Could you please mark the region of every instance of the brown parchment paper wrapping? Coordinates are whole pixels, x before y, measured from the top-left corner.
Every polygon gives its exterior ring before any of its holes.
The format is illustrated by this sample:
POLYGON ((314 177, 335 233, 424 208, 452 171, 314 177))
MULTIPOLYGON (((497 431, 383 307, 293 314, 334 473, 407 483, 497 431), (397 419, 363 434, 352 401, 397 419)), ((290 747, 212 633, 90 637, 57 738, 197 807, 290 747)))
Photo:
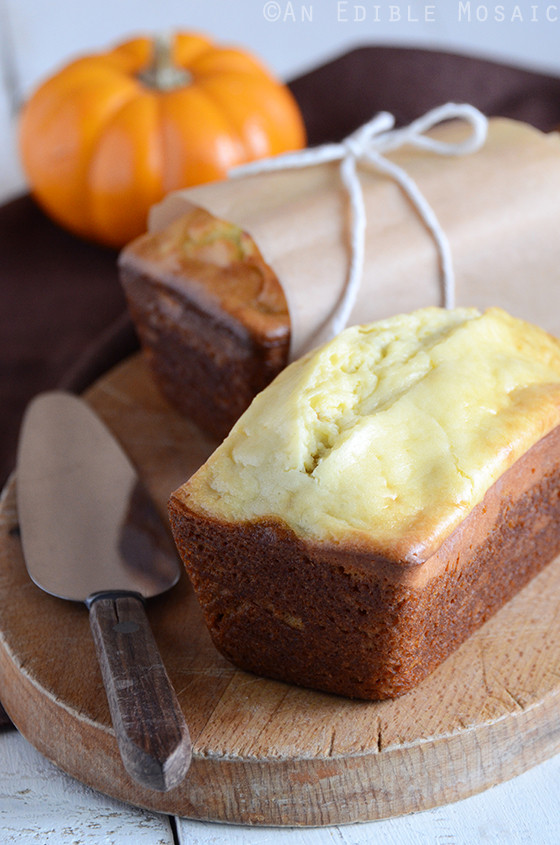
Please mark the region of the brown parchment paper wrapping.
MULTIPOLYGON (((450 241, 456 280, 456 304, 483 308, 495 304, 560 336, 560 135, 543 133, 523 123, 499 118, 490 119, 487 141, 478 152, 455 158, 403 147, 387 156, 407 170, 432 207, 450 241)), ((347 196, 340 180, 338 163, 236 178, 174 193, 151 210, 150 229, 160 229, 193 205, 201 206, 216 216, 234 222, 250 233, 283 286, 289 307, 292 335, 292 358, 298 357, 335 307, 347 277, 349 260, 347 196)), ((348 325, 362 323, 428 305, 442 305, 442 291, 437 254, 433 239, 402 190, 390 178, 359 168, 368 221, 363 282, 348 325)), ((457 122, 439 126, 429 134, 448 141, 460 140, 468 130, 457 122)))

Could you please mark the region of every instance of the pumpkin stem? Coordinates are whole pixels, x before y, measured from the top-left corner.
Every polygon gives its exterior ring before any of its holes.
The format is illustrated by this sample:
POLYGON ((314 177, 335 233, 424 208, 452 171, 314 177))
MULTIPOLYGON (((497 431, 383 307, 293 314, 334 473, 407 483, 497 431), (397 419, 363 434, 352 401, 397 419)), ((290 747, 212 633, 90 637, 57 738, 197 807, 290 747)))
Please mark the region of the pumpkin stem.
POLYGON ((174 64, 172 57, 173 34, 161 34, 154 37, 152 59, 151 64, 137 76, 141 82, 151 88, 161 91, 166 91, 185 86, 192 82, 192 75, 187 69, 181 68, 174 64))

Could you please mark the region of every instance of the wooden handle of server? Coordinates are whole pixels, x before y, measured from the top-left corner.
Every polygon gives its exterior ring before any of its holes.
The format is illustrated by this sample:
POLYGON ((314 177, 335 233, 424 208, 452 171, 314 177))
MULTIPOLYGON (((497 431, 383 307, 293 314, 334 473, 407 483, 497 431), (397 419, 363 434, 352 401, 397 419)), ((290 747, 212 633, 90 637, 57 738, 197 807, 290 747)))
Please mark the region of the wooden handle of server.
POLYGON ((105 594, 94 598, 89 604, 91 625, 119 750, 126 770, 141 785, 162 792, 172 789, 182 781, 190 765, 192 749, 189 733, 184 717, 162 661, 145 613, 142 600, 134 594, 113 595, 105 594))

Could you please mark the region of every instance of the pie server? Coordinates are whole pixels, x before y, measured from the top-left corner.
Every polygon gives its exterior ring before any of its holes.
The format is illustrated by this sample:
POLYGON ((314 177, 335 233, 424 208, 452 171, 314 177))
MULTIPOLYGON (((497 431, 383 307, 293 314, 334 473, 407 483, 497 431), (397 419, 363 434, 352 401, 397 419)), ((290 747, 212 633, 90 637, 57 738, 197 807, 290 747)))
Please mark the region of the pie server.
POLYGON ((164 667, 144 611, 144 600, 162 593, 177 582, 181 569, 173 542, 132 465, 116 440, 86 402, 68 393, 55 391, 41 394, 28 406, 23 421, 17 459, 17 503, 23 551, 27 569, 33 581, 46 592, 61 598, 84 602, 89 610, 90 622, 120 754, 126 771, 143 786, 160 791, 172 789, 183 779, 191 761, 191 742, 183 714, 164 667))

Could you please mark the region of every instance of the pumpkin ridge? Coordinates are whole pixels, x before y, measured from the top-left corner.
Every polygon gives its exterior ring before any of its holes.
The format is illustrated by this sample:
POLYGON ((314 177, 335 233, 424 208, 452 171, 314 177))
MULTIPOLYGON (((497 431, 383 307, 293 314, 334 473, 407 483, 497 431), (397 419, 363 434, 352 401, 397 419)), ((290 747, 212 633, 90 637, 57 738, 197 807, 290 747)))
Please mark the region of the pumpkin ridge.
POLYGON ((199 78, 214 77, 218 75, 228 75, 245 74, 251 76, 263 76, 276 85, 281 85, 268 68, 261 62, 239 49, 229 47, 215 48, 202 52, 194 58, 190 69, 199 74, 199 78))
POLYGON ((178 160, 173 143, 168 143, 167 130, 164 129, 170 168, 168 172, 170 190, 225 178, 227 171, 243 160, 243 144, 224 113, 199 85, 195 84, 186 89, 169 92, 161 97, 162 117, 163 126, 171 128, 170 138, 177 137, 176 130, 183 134, 189 125, 212 125, 212 134, 205 138, 200 133, 191 136, 188 147, 179 158, 184 162, 178 169, 183 172, 180 178, 177 170, 171 175, 178 160), (215 150, 217 142, 219 150, 215 150))
POLYGON ((157 111, 158 115, 157 128, 157 133, 159 140, 159 144, 161 156, 162 180, 163 194, 168 193, 168 186, 171 182, 170 165, 170 158, 166 133, 164 130, 164 103, 163 98, 159 97, 157 101, 157 111))
MULTIPOLYGON (((207 79, 200 80, 198 88, 218 110, 232 130, 234 137, 238 139, 244 152, 243 160, 237 164, 243 164, 264 156, 269 157, 275 154, 272 140, 268 132, 263 133, 267 143, 266 153, 261 146, 256 149, 251 140, 247 138, 242 129, 237 123, 235 111, 230 108, 231 98, 222 98, 215 93, 214 88, 220 76, 217 74, 207 79)), ((253 90, 257 91, 257 85, 265 95, 270 88, 271 80, 256 78, 253 73, 240 71, 240 72, 223 74, 231 81, 238 84, 240 88, 245 87, 243 77, 247 77, 249 83, 247 90, 254 86, 253 90)), ((260 116, 270 120, 270 115, 265 107, 260 116)))
POLYGON ((35 94, 33 99, 45 93, 52 97, 54 94, 64 98, 77 96, 81 88, 91 85, 92 73, 102 76, 104 84, 112 83, 124 87, 130 87, 130 82, 137 88, 138 84, 134 75, 128 74, 115 65, 107 61, 100 55, 90 60, 77 60, 71 65, 60 73, 59 77, 54 77, 45 81, 35 94))
MULTIPOLYGON (((136 90, 131 90, 129 86, 124 86, 121 96, 111 105, 107 105, 107 109, 97 124, 95 133, 89 140, 86 153, 81 164, 74 172, 75 183, 69 196, 70 207, 60 209, 53 205, 50 195, 40 186, 33 186, 32 191, 39 204, 61 224, 66 226, 77 235, 87 236, 91 226, 92 218, 89 205, 90 196, 89 183, 90 161, 98 139, 105 130, 107 116, 121 109, 126 102, 130 102, 137 95, 136 90), (70 208, 79 202, 79 220, 76 219, 70 208)), ((53 85, 53 91, 49 94, 51 101, 47 112, 39 117, 42 127, 50 124, 57 112, 59 102, 79 96, 80 90, 85 88, 87 84, 81 76, 64 91, 59 93, 53 85)), ((32 124, 37 122, 37 118, 34 114, 31 118, 32 124)))
POLYGON ((216 48, 215 41, 209 36, 201 31, 195 30, 190 31, 175 31, 173 35, 173 51, 174 59, 182 66, 187 52, 190 61, 197 56, 205 52, 216 48))
POLYGON ((96 232, 99 228, 97 217, 93 210, 94 201, 95 197, 93 192, 89 189, 91 184, 93 170, 100 148, 108 129, 118 120, 119 115, 139 97, 144 96, 148 96, 156 100, 157 105, 157 98, 148 90, 144 90, 143 90, 139 83, 136 91, 131 91, 129 96, 108 113, 106 119, 103 124, 99 126, 95 139, 92 140, 84 176, 84 200, 87 196, 87 205, 85 205, 85 211, 87 215, 87 225, 96 232))
POLYGON ((228 110, 224 108, 223 103, 208 90, 205 85, 203 79, 197 80, 197 86, 201 95, 203 95, 213 106, 231 130, 230 134, 238 141, 244 153, 244 160, 247 160, 247 145, 243 136, 228 110))

